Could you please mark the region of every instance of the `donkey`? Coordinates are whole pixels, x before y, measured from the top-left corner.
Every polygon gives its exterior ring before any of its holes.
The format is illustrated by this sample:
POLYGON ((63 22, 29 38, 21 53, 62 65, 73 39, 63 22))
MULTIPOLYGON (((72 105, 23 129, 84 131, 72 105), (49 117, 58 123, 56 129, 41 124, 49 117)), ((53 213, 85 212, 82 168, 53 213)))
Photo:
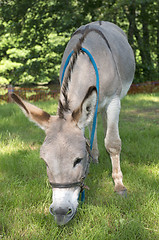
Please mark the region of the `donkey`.
POLYGON ((91 133, 91 127, 94 120, 94 115, 97 115, 97 111, 101 113, 105 132, 105 140, 104 138, 105 147, 109 154, 112 164, 112 176, 115 186, 115 192, 121 195, 126 195, 126 189, 123 183, 123 177, 120 166, 121 139, 120 139, 118 126, 120 109, 120 100, 126 95, 133 80, 135 68, 134 54, 128 42, 125 34, 119 27, 112 23, 103 21, 97 21, 78 28, 72 36, 65 49, 60 70, 60 76, 61 88, 57 114, 56 116, 52 116, 33 105, 23 100, 12 92, 12 98, 19 106, 27 117, 43 129, 46 133, 46 137, 40 151, 40 156, 45 161, 47 168, 47 175, 53 191, 52 199, 53 201, 50 207, 50 211, 58 225, 63 225, 72 219, 77 210, 79 193, 84 187, 84 180, 87 174, 91 154, 94 162, 98 162, 99 153, 97 143, 97 128, 96 119, 91 133), (93 139, 91 149, 87 140, 84 134, 85 127, 89 127, 90 135, 93 131, 93 139))

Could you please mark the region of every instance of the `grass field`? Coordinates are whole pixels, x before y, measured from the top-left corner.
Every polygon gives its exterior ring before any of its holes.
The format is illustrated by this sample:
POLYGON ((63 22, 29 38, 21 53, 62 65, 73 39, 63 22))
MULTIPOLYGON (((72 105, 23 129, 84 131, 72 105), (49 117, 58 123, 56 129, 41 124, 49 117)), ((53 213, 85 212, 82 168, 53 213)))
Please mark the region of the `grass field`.
MULTIPOLYGON (((124 177, 124 183, 128 190, 128 194, 127 198, 122 198, 114 193, 111 175, 111 165, 109 157, 105 150, 104 144, 104 134, 100 117, 98 123, 98 138, 100 154, 99 165, 92 164, 90 168, 90 173, 86 180, 86 184, 90 187, 90 191, 86 191, 86 199, 84 204, 78 208, 78 211, 74 219, 65 226, 60 227, 56 225, 53 218, 49 213, 49 207, 51 203, 52 191, 47 179, 46 171, 44 162, 39 157, 39 150, 44 138, 44 133, 32 123, 28 121, 15 104, 0 104, 0 215, 0 239, 33 239, 52 240, 56 239, 65 240, 108 240, 136 240, 134 239, 153 240, 159 240, 159 94, 141 94, 137 95, 128 95, 122 102, 122 108, 120 118, 120 134, 122 141, 121 165, 124 177)), ((57 100, 42 102, 35 103, 40 107, 52 114, 56 112, 57 106, 57 100)))

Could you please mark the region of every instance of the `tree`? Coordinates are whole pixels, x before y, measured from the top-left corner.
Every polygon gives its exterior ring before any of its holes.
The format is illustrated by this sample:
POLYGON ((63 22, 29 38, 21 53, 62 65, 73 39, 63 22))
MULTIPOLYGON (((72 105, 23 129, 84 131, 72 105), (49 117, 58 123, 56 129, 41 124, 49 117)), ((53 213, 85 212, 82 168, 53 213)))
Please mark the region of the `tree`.
POLYGON ((54 82, 58 79, 60 63, 65 46, 71 35, 76 28, 91 21, 102 20, 112 21, 117 24, 127 33, 129 42, 134 50, 137 66, 135 81, 147 81, 158 80, 159 66, 159 50, 158 46, 159 42, 158 5, 158 0, 98 0, 36 0, 1 0, 0 13, 0 35, 1 39, 0 46, 0 55, 2 59, 0 63, 0 82, 10 82, 14 84, 29 83, 45 83, 54 82))

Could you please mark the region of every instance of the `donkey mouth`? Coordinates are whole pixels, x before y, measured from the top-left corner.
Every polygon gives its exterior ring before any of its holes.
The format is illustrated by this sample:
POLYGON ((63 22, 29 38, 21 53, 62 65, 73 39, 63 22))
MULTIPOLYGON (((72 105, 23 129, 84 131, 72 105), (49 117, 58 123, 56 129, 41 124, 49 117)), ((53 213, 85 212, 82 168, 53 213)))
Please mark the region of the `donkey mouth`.
POLYGON ((56 223, 59 225, 64 225, 68 223, 75 215, 77 210, 75 210, 71 208, 67 209, 67 212, 66 209, 62 209, 61 207, 57 208, 59 209, 53 210, 53 208, 51 204, 49 211, 50 210, 51 215, 53 215, 56 223))
POLYGON ((59 225, 61 226, 66 224, 74 217, 76 212, 75 213, 70 216, 71 215, 67 216, 69 215, 62 215, 58 214, 54 215, 55 222, 59 225))

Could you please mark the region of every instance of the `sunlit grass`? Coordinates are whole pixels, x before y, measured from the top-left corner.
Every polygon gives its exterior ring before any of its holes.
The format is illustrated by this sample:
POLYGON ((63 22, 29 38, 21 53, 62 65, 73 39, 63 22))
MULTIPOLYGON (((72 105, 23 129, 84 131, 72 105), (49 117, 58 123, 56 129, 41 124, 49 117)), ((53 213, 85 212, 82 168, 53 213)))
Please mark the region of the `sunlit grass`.
MULTIPOLYGON (((159 103, 159 94, 140 94, 135 96, 129 95, 122 102, 122 106, 119 125, 122 142, 121 165, 124 177, 124 183, 128 190, 128 194, 127 198, 122 198, 114 193, 113 182, 111 176, 111 163, 108 155, 105 150, 104 143, 104 134, 100 115, 98 125, 98 137, 100 156, 98 165, 91 164, 90 171, 85 183, 90 187, 90 191, 86 192, 86 199, 83 206, 79 206, 77 214, 73 220, 63 227, 58 227, 49 213, 49 206, 51 202, 52 191, 48 183, 45 166, 44 162, 39 158, 39 150, 45 136, 43 131, 27 120, 23 114, 15 104, 0 104, 0 206, 1 210, 0 221, 0 239, 60 239, 73 240, 93 239, 128 240, 143 239, 143 240, 154 239, 159 240, 159 149, 158 145, 159 127, 158 129, 159 119, 158 109, 159 103)), ((57 110, 57 100, 34 103, 51 114, 55 114, 57 110)))

